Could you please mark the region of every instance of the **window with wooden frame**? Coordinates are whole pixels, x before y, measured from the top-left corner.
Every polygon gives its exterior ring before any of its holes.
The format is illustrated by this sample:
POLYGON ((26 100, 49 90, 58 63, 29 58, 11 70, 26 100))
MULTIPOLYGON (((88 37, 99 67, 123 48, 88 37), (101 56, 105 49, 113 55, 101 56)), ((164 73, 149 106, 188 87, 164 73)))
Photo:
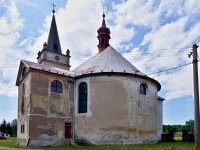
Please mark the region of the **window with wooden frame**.
POLYGON ((59 81, 58 80, 54 80, 53 82, 52 80, 51 87, 51 92, 63 93, 61 92, 63 92, 62 83, 59 81))
POLYGON ((87 102, 88 104, 87 100, 88 101, 87 95, 88 97, 88 90, 87 83, 83 82, 79 85, 78 96, 78 113, 87 113, 87 102))

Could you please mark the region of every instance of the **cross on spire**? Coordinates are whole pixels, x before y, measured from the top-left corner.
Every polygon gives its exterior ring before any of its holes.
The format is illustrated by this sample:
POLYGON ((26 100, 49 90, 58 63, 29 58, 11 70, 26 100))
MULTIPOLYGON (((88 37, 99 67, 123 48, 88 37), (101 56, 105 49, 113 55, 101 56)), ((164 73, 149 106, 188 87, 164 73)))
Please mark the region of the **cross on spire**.
POLYGON ((52 12, 55 13, 54 7, 56 7, 56 5, 54 3, 52 4, 53 8, 52 12))
POLYGON ((106 8, 104 4, 102 4, 103 13, 104 15, 105 11, 106 8))

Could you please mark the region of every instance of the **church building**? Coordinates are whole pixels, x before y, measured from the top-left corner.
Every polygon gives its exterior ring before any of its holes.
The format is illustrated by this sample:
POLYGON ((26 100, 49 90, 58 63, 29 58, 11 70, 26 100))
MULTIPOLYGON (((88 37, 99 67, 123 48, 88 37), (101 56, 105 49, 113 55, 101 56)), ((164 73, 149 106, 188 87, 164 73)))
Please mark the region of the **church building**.
POLYGON ((38 52, 37 63, 32 62, 25 60, 21 60, 17 77, 16 84, 18 87, 18 117, 17 144, 22 145, 38 147, 39 146, 76 144, 80 142, 97 145, 110 144, 140 144, 155 143, 161 139, 162 129, 163 98, 159 97, 157 93, 161 88, 160 83, 141 72, 127 60, 109 44, 111 38, 110 34, 110 30, 106 25, 104 13, 102 24, 97 31, 98 35, 98 43, 97 54, 82 64, 72 71, 70 69, 71 66, 70 61, 70 52, 68 49, 64 55, 62 50, 54 14, 54 9, 48 39, 44 44, 42 50, 38 52))

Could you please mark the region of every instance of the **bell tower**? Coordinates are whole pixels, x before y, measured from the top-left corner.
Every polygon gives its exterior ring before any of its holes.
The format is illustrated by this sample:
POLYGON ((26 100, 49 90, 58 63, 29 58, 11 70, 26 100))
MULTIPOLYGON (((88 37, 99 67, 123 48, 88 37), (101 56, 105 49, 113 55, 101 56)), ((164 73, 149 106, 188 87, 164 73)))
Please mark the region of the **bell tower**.
POLYGON ((109 44, 110 36, 110 29, 106 27, 105 16, 104 12, 102 16, 103 18, 103 19, 101 27, 97 30, 98 36, 97 36, 99 43, 97 46, 99 50, 99 54, 101 52, 111 44, 109 44))
POLYGON ((59 68, 69 70, 70 68, 70 51, 68 50, 66 51, 66 55, 62 54, 62 51, 59 36, 56 23, 54 12, 55 13, 54 7, 56 6, 53 4, 52 3, 53 8, 52 12, 53 14, 50 29, 48 39, 46 44, 46 42, 44 43, 42 51, 40 51, 39 50, 37 59, 39 64, 43 64, 48 65, 59 68))

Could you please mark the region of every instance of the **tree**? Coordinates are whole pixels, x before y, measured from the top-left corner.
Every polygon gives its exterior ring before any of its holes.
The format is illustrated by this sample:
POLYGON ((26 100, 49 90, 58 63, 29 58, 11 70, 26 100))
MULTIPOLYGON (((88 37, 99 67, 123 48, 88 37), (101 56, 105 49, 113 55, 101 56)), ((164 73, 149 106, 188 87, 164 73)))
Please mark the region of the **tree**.
POLYGON ((185 126, 187 130, 188 129, 191 133, 194 133, 194 120, 190 119, 190 120, 185 122, 185 126))
POLYGON ((13 134, 12 127, 11 128, 10 122, 8 122, 6 128, 6 134, 11 134, 9 135, 13 134))
POLYGON ((15 119, 11 122, 12 132, 13 130, 13 135, 17 135, 17 119, 15 119))
POLYGON ((6 123, 5 118, 1 124, 1 131, 2 133, 6 133, 6 123))

